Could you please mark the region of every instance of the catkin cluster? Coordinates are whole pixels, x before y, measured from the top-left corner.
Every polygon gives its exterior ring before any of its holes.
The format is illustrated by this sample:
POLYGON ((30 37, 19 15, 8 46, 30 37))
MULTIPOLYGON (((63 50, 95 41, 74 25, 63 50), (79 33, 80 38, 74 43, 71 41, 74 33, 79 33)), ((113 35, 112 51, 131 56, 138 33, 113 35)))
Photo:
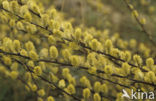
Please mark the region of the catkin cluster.
MULTIPOLYGON (((1 0, 0 3, 0 52, 0 74, 5 81, 6 78, 12 82, 17 81, 13 87, 19 86, 22 89, 16 93, 24 92, 25 96, 32 95, 32 100, 45 101, 116 101, 126 101, 121 97, 122 89, 126 89, 128 92, 131 88, 135 90, 140 89, 144 91, 154 91, 156 84, 156 67, 154 59, 153 52, 146 44, 138 42, 134 38, 127 41, 121 38, 119 33, 111 34, 111 30, 107 29, 100 31, 93 28, 86 28, 82 29, 79 27, 73 27, 71 22, 64 19, 64 17, 62 13, 56 10, 54 6, 44 7, 42 3, 37 0, 1 0)), ((146 24, 145 18, 140 18, 138 12, 134 9, 132 5, 128 5, 132 10, 132 15, 137 18, 141 26, 146 24)), ((96 7, 101 11, 104 9, 99 0, 96 7)), ((92 0, 87 0, 88 3, 93 5, 92 0)), ((152 13, 153 10, 151 6, 148 10, 152 13)), ((103 14, 109 13, 109 10, 105 10, 103 14)), ((144 6, 147 3, 141 2, 144 6)))

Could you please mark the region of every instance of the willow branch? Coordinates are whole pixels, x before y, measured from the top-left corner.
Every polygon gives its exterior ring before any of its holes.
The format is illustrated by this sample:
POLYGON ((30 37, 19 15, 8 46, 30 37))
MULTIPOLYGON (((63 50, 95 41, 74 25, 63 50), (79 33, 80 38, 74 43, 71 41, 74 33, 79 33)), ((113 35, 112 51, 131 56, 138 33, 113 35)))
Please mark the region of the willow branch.
MULTIPOLYGON (((110 76, 120 78, 124 78, 132 81, 136 83, 140 83, 152 86, 156 86, 155 84, 146 82, 133 79, 128 78, 127 76, 122 76, 117 74, 113 74, 110 76)), ((51 63, 58 64, 62 66, 74 66, 72 64, 64 63, 60 62, 56 60, 51 61, 53 60, 47 60, 42 59, 35 61, 38 62, 42 62, 51 63)), ((19 54, 13 53, 3 52, 5 51, 0 50, 0 53, 5 53, 3 54, 9 55, 18 56, 23 58, 27 57, 25 58, 31 60, 31 58, 26 56, 23 56, 19 54)), ((84 66, 78 66, 79 69, 89 70, 89 68, 84 66)), ((105 72, 100 70, 98 70, 95 72, 105 74, 105 72)), ((97 78, 101 78, 103 77, 99 77, 97 78)), ((104 78, 103 80, 105 80, 104 78)))
MULTIPOLYGON (((146 30, 145 25, 140 22, 139 18, 135 15, 134 16, 136 21, 141 28, 143 33, 145 33, 145 34, 153 45, 156 47, 156 44, 151 35, 151 33, 150 33, 146 30)), ((134 8, 130 7, 130 5, 127 0, 123 0, 129 10, 129 11, 133 12, 134 10, 134 8)))
MULTIPOLYGON (((118 58, 104 52, 98 51, 96 51, 87 46, 83 43, 82 42, 78 42, 78 44, 82 47, 90 50, 97 53, 97 54, 101 54, 107 57, 108 57, 108 59, 112 61, 112 59, 122 62, 127 62, 125 60, 118 58)), ((52 34, 54 33, 50 30, 40 25, 39 25, 32 22, 28 22, 40 28, 49 32, 49 35, 52 34)), ((24 19, 24 18, 20 16, 10 12, 10 11, 7 10, 2 7, 0 7, 2 9, 12 14, 13 14, 18 17, 24 19)), ((73 40, 65 38, 61 38, 65 41, 66 39, 66 41, 73 42, 73 40)), ((139 67, 129 62, 128 64, 133 67, 139 67)), ((142 68, 140 68, 143 72, 147 72, 148 71, 142 68)))
MULTIPOLYGON (((71 94, 70 94, 56 85, 56 84, 50 81, 42 76, 37 75, 40 79, 47 83, 52 85, 57 89, 62 92, 68 95, 77 101, 81 101, 82 100, 77 97, 71 94)), ((34 73, 29 67, 28 65, 16 59, 15 58, 16 61, 27 68, 28 68, 28 71, 32 73, 34 73)))

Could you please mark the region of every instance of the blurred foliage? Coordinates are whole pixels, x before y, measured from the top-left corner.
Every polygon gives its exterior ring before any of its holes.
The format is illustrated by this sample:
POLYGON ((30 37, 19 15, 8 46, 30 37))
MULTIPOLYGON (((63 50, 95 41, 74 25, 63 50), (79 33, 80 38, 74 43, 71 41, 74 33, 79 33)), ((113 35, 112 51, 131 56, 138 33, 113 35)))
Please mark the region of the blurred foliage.
MULTIPOLYGON (((81 26, 83 24, 88 27, 95 27, 100 30, 102 30, 106 28, 111 29, 111 32, 119 32, 124 39, 127 39, 134 38, 141 41, 148 43, 149 40, 145 34, 141 32, 141 29, 136 22, 134 18, 133 19, 130 12, 124 3, 123 0, 117 0, 119 1, 113 0, 52 0, 57 10, 61 11, 65 13, 65 17, 73 22, 73 25, 77 26, 81 26), (140 38, 139 36, 141 35, 142 37, 140 38)), ((147 20, 147 25, 146 23, 147 30, 151 33, 152 33, 153 38, 156 40, 156 30, 155 26, 156 22, 156 1, 154 0, 129 0, 137 10, 138 10, 142 17, 145 17, 147 20)), ((82 29, 84 27, 83 25, 82 29)))

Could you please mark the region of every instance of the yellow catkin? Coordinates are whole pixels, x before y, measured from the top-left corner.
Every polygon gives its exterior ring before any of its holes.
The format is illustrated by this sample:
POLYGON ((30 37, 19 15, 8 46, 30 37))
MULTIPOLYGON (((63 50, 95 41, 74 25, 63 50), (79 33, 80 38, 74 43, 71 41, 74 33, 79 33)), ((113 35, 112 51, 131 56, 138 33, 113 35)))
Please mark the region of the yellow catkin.
POLYGON ((96 101, 101 101, 101 96, 97 93, 96 92, 93 96, 93 100, 96 101))
POLYGON ((92 74, 96 74, 97 68, 96 67, 92 67, 88 69, 88 72, 92 74))
POLYGON ((10 6, 13 12, 18 13, 19 11, 19 5, 17 1, 11 1, 10 4, 10 6))
POLYGON ((42 97, 46 94, 45 93, 44 89, 41 89, 37 91, 37 94, 42 97))
POLYGON ((145 23, 146 25, 146 19, 145 18, 141 18, 140 21, 140 23, 144 25, 145 23))
POLYGON ((12 71, 11 73, 10 71, 10 76, 12 79, 16 79, 17 78, 19 73, 16 71, 12 71))
POLYGON ((138 17, 139 15, 137 11, 138 10, 133 10, 132 14, 133 16, 138 17))
POLYGON ((146 63, 147 67, 152 68, 152 67, 154 64, 154 60, 152 58, 148 58, 147 60, 146 58, 146 63))
POLYGON ((30 24, 26 26, 26 31, 27 29, 29 33, 34 34, 37 30, 35 25, 31 24, 30 24))
POLYGON ((5 56, 4 55, 3 60, 6 65, 11 65, 12 61, 10 57, 5 56))
POLYGON ((20 52, 21 46, 21 44, 19 40, 14 40, 13 42, 13 46, 16 52, 20 52))
POLYGON ((48 41, 50 44, 54 44, 55 42, 55 38, 51 35, 49 36, 48 37, 48 41))
POLYGON ((29 61, 28 60, 27 65, 33 68, 35 66, 33 61, 29 61))
POLYGON ((35 50, 35 46, 34 45, 31 41, 27 41, 29 42, 25 43, 25 47, 27 51, 35 50))
POLYGON ((76 92, 76 90, 74 86, 75 85, 69 84, 67 88, 68 92, 71 94, 75 94, 76 92))
POLYGON ((101 92, 103 92, 105 94, 109 93, 108 92, 108 88, 106 84, 102 84, 101 87, 101 92))
POLYGON ((30 5, 32 6, 30 7, 32 11, 38 14, 40 14, 40 10, 38 6, 36 4, 32 4, 34 5, 30 5))
POLYGON ((86 79, 86 76, 84 76, 80 78, 80 83, 85 87, 92 88, 91 85, 90 81, 87 77, 86 79))
POLYGON ((15 20, 10 20, 9 23, 10 26, 13 27, 15 26, 15 20))
POLYGON ((110 52, 113 47, 112 42, 111 40, 107 39, 104 45, 107 52, 110 52))
POLYGON ((94 91, 98 93, 101 91, 101 83, 97 81, 97 82, 94 83, 94 91))
POLYGON ((39 56, 40 54, 40 58, 47 58, 49 54, 49 53, 47 48, 44 48, 40 51, 39 56))
POLYGON ((17 70, 19 65, 17 64, 19 63, 16 62, 12 63, 11 68, 11 70, 15 70, 16 71, 17 70))
POLYGON ((75 38, 76 40, 80 40, 82 36, 82 33, 80 28, 78 28, 76 29, 74 35, 75 33, 75 38))
POLYGON ((55 46, 51 46, 49 50, 50 57, 55 59, 56 58, 58 57, 58 51, 56 47, 55 46))
POLYGON ((32 21, 32 17, 30 13, 28 12, 27 11, 24 15, 24 19, 31 22, 32 21))
POLYGON ((19 21, 18 21, 16 26, 18 26, 16 27, 20 30, 24 30, 24 28, 23 23, 22 23, 19 21))
POLYGON ((20 50, 20 54, 24 56, 28 56, 28 54, 26 50, 25 49, 21 49, 23 50, 20 50))
POLYGON ((32 91, 37 91, 37 86, 34 84, 32 85, 31 86, 32 91))
POLYGON ((142 62, 142 58, 138 55, 134 55, 133 58, 134 62, 139 66, 141 66, 143 61, 142 62))
POLYGON ((58 81, 58 77, 51 73, 50 72, 50 77, 52 82, 56 83, 58 81))
POLYGON ((113 72, 112 66, 108 65, 104 67, 104 70, 107 74, 111 75, 113 72))
POLYGON ((62 74, 64 78, 68 78, 67 77, 70 71, 68 68, 64 68, 62 71, 62 74))
POLYGON ((58 85, 60 88, 64 88, 66 85, 64 80, 62 80, 64 79, 60 80, 58 85))
POLYGON ((130 73, 130 69, 131 71, 130 65, 128 63, 124 63, 122 64, 122 68, 123 70, 125 75, 129 75, 130 73))
POLYGON ((49 21, 49 15, 45 14, 43 15, 42 16, 42 21, 44 25, 44 26, 48 26, 47 25, 49 21))
POLYGON ((52 8, 54 9, 51 9, 50 14, 50 16, 53 20, 55 17, 57 12, 56 9, 52 8))
POLYGON ((94 50, 98 50, 99 48, 99 42, 95 39, 93 39, 90 43, 90 47, 94 50))
POLYGON ((62 54, 64 59, 67 60, 69 60, 69 58, 71 55, 70 50, 66 49, 64 50, 62 50, 62 54))
POLYGON ((46 67, 46 63, 44 62, 39 62, 39 65, 44 72, 47 68, 46 67))
POLYGON ((34 69, 34 73, 37 75, 41 75, 42 74, 42 70, 40 66, 35 66, 34 69))
POLYGON ((154 6, 150 6, 148 9, 149 13, 151 14, 155 11, 155 7, 154 6))
POLYGON ((72 65, 74 66, 78 66, 80 61, 79 62, 79 57, 77 56, 71 56, 70 59, 72 65))
POLYGON ((45 101, 40 97, 38 97, 37 101, 45 101))
POLYGON ((29 57, 33 60, 38 60, 39 58, 38 54, 34 51, 32 49, 29 53, 29 57))
POLYGON ((59 70, 59 68, 57 67, 52 67, 51 70, 52 73, 57 74, 59 70))
POLYGON ((8 10, 9 12, 10 10, 10 5, 8 1, 3 1, 2 4, 4 9, 8 10))
POLYGON ((83 95, 84 99, 88 99, 91 95, 90 89, 89 88, 85 88, 84 90, 83 88, 83 95))
POLYGON ((55 101, 53 97, 51 96, 50 95, 47 99, 47 101, 55 101))

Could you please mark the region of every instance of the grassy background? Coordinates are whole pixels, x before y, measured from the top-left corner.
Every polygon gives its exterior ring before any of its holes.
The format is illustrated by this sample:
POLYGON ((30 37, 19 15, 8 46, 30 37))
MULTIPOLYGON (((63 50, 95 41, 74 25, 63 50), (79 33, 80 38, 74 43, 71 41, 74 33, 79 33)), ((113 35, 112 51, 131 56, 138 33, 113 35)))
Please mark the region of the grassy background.
MULTIPOLYGON (((132 18, 131 13, 126 6, 123 1, 124 0, 90 0, 95 2, 92 4, 88 3, 89 0, 53 0, 53 4, 56 6, 57 10, 61 11, 65 13, 65 17, 66 19, 70 19, 74 18, 73 24, 74 26, 78 26, 83 24, 88 27, 95 27, 95 28, 100 30, 109 29, 111 30, 111 33, 118 32, 120 33, 121 37, 122 37, 127 40, 131 39, 129 38, 134 38, 138 40, 143 42, 148 43, 149 41, 146 35, 142 32, 141 33, 141 29, 136 22, 135 19, 132 18), (97 2, 100 1, 101 1, 103 6, 101 10, 98 9, 98 5, 97 2)), ((156 22, 156 12, 155 10, 151 13, 149 10, 150 8, 154 7, 154 9, 155 9, 156 5, 156 1, 154 0, 130 0, 133 5, 135 9, 136 8, 141 16, 141 17, 145 17, 147 20, 146 29, 152 34, 154 39, 156 40, 156 30, 155 26, 156 22), (144 1, 145 1, 145 5, 144 2, 144 1)))

